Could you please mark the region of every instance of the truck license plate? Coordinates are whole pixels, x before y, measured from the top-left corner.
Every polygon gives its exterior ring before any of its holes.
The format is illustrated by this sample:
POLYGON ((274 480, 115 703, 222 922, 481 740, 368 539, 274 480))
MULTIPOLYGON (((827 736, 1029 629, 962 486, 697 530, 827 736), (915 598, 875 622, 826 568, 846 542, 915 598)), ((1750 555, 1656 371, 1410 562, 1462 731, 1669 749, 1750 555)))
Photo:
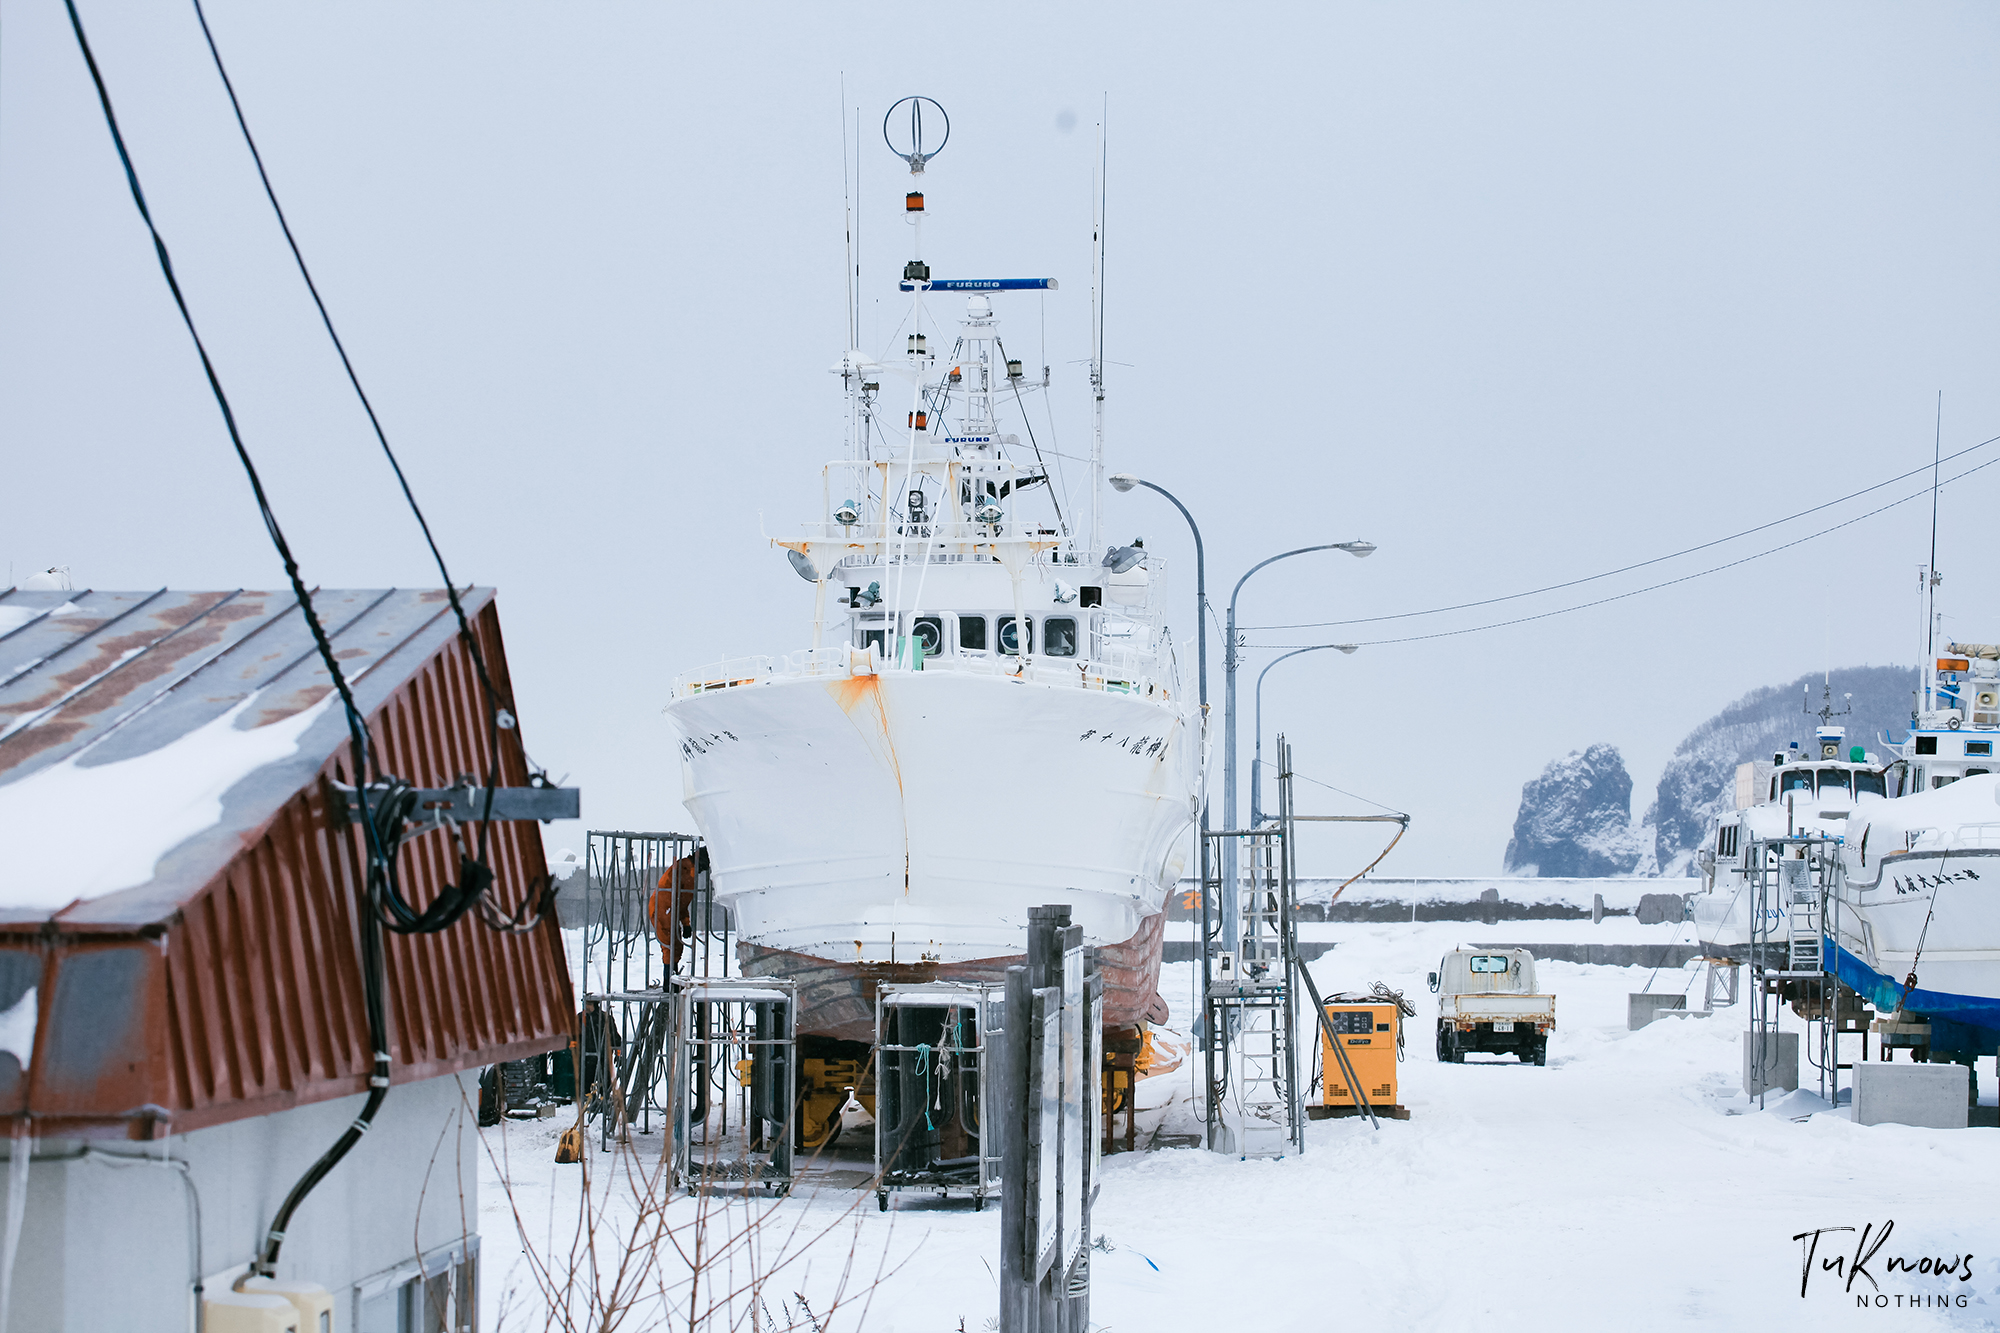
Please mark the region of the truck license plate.
POLYGON ((1515 1024, 1511 1021, 1497 1021, 1493 1023, 1493 1030, 1496 1032, 1512 1032, 1515 1024))

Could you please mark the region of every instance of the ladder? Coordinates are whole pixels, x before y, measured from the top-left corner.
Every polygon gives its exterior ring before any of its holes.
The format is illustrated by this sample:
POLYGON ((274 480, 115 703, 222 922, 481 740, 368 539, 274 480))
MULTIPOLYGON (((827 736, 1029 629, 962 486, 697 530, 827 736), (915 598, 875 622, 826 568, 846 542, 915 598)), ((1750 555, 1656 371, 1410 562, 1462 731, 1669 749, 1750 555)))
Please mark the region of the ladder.
POLYGON ((1800 859, 1788 859, 1781 862, 1782 888, 1786 909, 1787 947, 1785 970, 1790 973, 1817 976, 1823 972, 1822 887, 1813 881, 1817 862, 1800 859))
POLYGON ((1303 1116, 1296 1043, 1297 1005, 1293 989, 1295 960, 1290 942, 1292 879, 1289 809, 1289 744, 1278 738, 1281 808, 1288 815, 1259 829, 1218 831, 1202 835, 1210 845, 1204 859, 1204 915, 1202 936, 1203 1042, 1208 1146, 1214 1151, 1241 1156, 1284 1156, 1303 1150, 1303 1116), (1232 929, 1209 917, 1209 906, 1222 899, 1221 865, 1238 866, 1240 919, 1232 929), (1225 841, 1235 843, 1236 857, 1219 855, 1225 841))
MULTIPOLYGON (((1807 1029, 1801 1035, 1801 1056, 1817 1073, 1821 1096, 1838 1105, 1841 1070, 1854 1067, 1841 1059, 1840 1035, 1863 1032, 1862 1057, 1866 1059, 1864 1016, 1870 1012, 1865 1001, 1841 981, 1828 942, 1841 936, 1844 879, 1839 840, 1813 834, 1790 834, 1751 842, 1749 859, 1752 908, 1748 960, 1753 986, 1748 1039, 1750 1051, 1776 1052, 1781 1008, 1790 1007, 1807 1029)), ((1747 1089, 1763 1105, 1767 1082, 1760 1074, 1747 1089)))

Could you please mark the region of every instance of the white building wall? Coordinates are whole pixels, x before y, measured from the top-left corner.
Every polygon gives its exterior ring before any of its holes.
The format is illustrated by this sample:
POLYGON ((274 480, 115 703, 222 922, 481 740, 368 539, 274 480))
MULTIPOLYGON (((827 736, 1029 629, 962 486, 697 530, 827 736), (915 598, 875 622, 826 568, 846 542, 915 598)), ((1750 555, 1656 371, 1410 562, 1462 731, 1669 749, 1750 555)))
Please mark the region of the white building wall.
MULTIPOLYGON (((200 1199, 202 1262, 210 1287, 225 1286, 247 1268, 281 1202, 298 1178, 360 1112, 366 1098, 359 1095, 181 1135, 156 1143, 54 1141, 37 1144, 31 1161, 25 1221, 14 1268, 9 1333, 192 1329, 193 1261, 187 1194, 179 1171, 156 1163, 163 1154, 186 1163, 200 1199), (81 1154, 87 1149, 152 1163, 115 1166, 81 1154)), ((279 1277, 319 1282, 335 1295, 335 1330, 356 1330, 355 1284, 477 1234, 476 1076, 467 1074, 392 1087, 372 1129, 296 1211, 281 1252, 279 1277)))

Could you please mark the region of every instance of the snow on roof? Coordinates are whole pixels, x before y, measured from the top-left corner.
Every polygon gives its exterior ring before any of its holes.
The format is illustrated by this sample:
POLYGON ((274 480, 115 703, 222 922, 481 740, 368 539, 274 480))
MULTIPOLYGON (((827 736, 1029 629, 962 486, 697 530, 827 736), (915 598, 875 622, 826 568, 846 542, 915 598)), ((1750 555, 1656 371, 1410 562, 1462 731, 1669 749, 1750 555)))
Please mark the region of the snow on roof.
MULTIPOLYGON (((1858 807, 1846 833, 1846 842, 1857 847, 1863 831, 1872 830, 1877 856, 1888 850, 1903 850, 1896 842, 1926 830, 1945 830, 1947 843, 1963 830, 2000 829, 2000 775, 1973 775, 1934 790, 1914 794, 1891 801, 1870 802, 1858 807)), ((1979 840, 1976 845, 1991 845, 1979 840)))
MULTIPOLYGON (((12 590, 0 594, 0 921, 62 917, 67 921, 147 924, 164 919, 217 874, 347 741, 347 730, 303 617, 289 592, 89 592, 12 590)), ((319 591, 313 602, 365 714, 380 703, 456 633, 440 590, 319 591)), ((492 599, 483 588, 463 597, 470 615, 492 599)))
POLYGON ((297 753, 300 738, 326 710, 332 696, 281 721, 245 731, 238 724, 259 697, 254 694, 222 715, 146 754, 106 764, 86 765, 73 756, 0 788, 0 839, 8 872, 0 881, 0 907, 57 911, 70 903, 147 883, 162 855, 221 820, 223 794, 259 769, 297 753), (119 811, 116 837, 93 836, 79 826, 78 815, 119 811))

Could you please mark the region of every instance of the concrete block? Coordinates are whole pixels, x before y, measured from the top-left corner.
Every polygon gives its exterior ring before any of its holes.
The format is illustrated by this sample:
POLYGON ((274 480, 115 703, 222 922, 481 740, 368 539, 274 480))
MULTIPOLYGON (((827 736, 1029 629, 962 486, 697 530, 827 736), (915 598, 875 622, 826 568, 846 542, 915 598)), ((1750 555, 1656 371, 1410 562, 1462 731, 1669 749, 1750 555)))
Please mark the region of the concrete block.
POLYGON ((1761 1063, 1758 1059, 1757 1044, 1751 1034, 1746 1032, 1742 1038, 1743 1062, 1743 1090, 1746 1096, 1757 1096, 1760 1092, 1793 1091, 1798 1088, 1799 1036, 1796 1032, 1769 1032, 1765 1033, 1761 1063))
POLYGON ((1687 998, 1683 995, 1644 993, 1629 993, 1628 998, 1628 1030, 1636 1031, 1652 1022, 1662 1010, 1685 1010, 1687 998))
POLYGON ((1964 1128, 1968 1125, 1969 1068, 1958 1064, 1861 1062, 1854 1069, 1853 1121, 1865 1125, 1892 1123, 1933 1128, 1964 1128))
POLYGON ((1682 921, 1685 914, 1685 899, 1683 895, 1667 893, 1650 893, 1642 895, 1634 916, 1640 924, 1657 924, 1682 921))

